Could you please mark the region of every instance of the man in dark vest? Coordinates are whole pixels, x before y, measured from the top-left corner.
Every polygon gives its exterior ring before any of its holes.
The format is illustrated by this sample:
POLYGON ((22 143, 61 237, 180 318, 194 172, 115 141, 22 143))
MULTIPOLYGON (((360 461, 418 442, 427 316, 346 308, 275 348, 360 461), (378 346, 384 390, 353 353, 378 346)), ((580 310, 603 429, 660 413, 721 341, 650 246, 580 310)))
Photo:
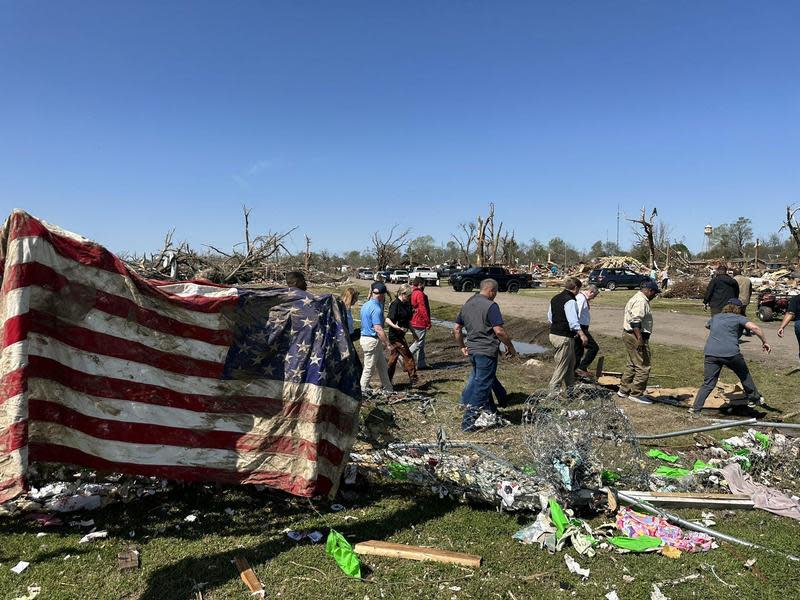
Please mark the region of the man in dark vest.
POLYGON ((499 346, 501 341, 506 347, 507 356, 515 355, 516 351, 510 338, 503 327, 503 320, 499 307, 494 301, 498 291, 498 283, 493 279, 484 279, 480 286, 480 292, 469 299, 462 307, 456 319, 454 334, 462 353, 470 359, 473 369, 462 394, 461 403, 466 406, 462 424, 462 431, 473 431, 486 422, 501 423, 496 417, 497 410, 491 399, 492 388, 495 384, 499 346), (466 341, 463 337, 466 329, 466 341))
POLYGON ((555 349, 554 362, 554 372, 549 385, 551 390, 555 390, 573 385, 575 381, 575 343, 587 344, 588 338, 582 330, 578 319, 576 297, 582 285, 579 279, 569 276, 564 282, 564 290, 551 299, 548 314, 548 320, 551 324, 549 339, 555 349), (579 342, 574 339, 578 336, 579 342))
POLYGON ((735 279, 731 277, 727 274, 727 269, 724 265, 720 265, 716 270, 716 274, 709 283, 704 298, 704 310, 710 307, 712 315, 719 314, 730 299, 739 297, 739 286, 735 279))

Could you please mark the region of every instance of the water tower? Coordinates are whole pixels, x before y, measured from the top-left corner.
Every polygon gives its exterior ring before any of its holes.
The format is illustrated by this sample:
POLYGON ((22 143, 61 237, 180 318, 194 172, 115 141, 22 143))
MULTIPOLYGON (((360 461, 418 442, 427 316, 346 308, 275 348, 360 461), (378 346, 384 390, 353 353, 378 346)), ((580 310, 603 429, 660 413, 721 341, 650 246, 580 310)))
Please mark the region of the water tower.
POLYGON ((713 233, 713 226, 709 224, 704 227, 704 245, 703 252, 709 252, 711 247, 711 237, 713 233))

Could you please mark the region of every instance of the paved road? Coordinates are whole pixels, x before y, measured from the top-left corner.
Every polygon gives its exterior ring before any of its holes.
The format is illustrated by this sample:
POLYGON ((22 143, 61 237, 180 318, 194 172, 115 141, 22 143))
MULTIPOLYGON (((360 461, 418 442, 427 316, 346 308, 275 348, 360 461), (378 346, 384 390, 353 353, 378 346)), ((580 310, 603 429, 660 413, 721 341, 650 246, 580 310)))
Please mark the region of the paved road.
MULTIPOLYGON (((668 311, 660 310, 654 312, 654 332, 652 338, 653 343, 681 346, 702 350, 707 336, 705 325, 707 318, 703 316, 679 314, 668 311)), ((780 340, 775 333, 780 322, 776 321, 769 323, 757 323, 764 329, 768 342, 774 347, 768 358, 773 364, 782 368, 800 367, 798 357, 798 345, 792 329, 788 330, 785 338, 780 340)), ((504 314, 539 321, 546 321, 548 300, 515 294, 499 293, 496 300, 504 314)), ((592 310, 592 331, 603 335, 616 336, 621 335, 622 325, 622 308, 602 306, 594 306, 592 310)), ((427 287, 426 292, 432 300, 460 305, 468 298, 468 294, 454 291, 451 287, 427 287)), ((767 359, 761 349, 756 337, 741 344, 744 356, 750 360, 763 360, 767 359)), ((607 293, 633 295, 633 291, 619 290, 607 293)), ((357 279, 355 283, 367 288, 369 282, 357 279)), ((399 286, 387 284, 392 293, 399 286)), ((554 296, 558 290, 553 288, 554 296)))

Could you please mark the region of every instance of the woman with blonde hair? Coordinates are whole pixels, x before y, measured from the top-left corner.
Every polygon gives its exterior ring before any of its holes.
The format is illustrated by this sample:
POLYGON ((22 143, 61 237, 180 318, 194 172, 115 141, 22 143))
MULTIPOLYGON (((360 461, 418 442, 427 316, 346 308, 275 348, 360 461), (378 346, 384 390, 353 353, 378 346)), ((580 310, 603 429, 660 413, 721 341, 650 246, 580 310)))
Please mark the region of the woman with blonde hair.
POLYGON ((349 287, 344 290, 341 298, 346 310, 346 318, 348 330, 351 340, 354 341, 360 337, 360 328, 356 329, 354 326, 354 320, 352 312, 352 308, 357 302, 359 298, 359 291, 353 287, 349 287))
POLYGON ((413 356, 405 339, 406 332, 410 330, 415 342, 418 338, 410 325, 413 309, 410 301, 411 295, 411 286, 404 284, 398 290, 395 300, 390 304, 386 321, 388 328, 388 337, 391 347, 391 353, 388 363, 389 379, 393 378, 398 358, 403 357, 403 366, 409 377, 412 387, 416 382, 416 366, 413 356))

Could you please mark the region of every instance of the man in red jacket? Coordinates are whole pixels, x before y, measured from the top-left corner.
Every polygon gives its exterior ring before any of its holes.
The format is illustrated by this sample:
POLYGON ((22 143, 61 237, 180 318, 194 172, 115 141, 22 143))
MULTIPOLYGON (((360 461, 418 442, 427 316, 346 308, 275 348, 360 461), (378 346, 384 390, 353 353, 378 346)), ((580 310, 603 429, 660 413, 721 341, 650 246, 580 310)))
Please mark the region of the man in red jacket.
POLYGON ((428 297, 424 292, 424 280, 418 277, 412 282, 412 291, 410 300, 413 310, 413 314, 410 321, 410 325, 417 339, 409 348, 413 355, 418 369, 424 369, 428 368, 426 364, 424 346, 425 348, 425 337, 432 324, 428 297))

